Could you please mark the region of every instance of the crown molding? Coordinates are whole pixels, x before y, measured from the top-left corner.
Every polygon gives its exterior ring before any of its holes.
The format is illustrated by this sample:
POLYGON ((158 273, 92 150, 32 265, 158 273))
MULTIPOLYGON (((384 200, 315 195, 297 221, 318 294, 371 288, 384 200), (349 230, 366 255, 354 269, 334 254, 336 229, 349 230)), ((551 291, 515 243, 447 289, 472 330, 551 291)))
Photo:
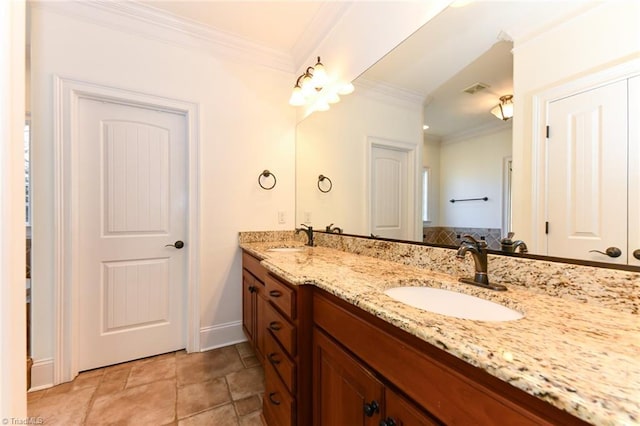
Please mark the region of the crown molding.
POLYGON ((269 48, 248 40, 172 14, 168 12, 134 1, 119 2, 106 0, 53 2, 40 0, 30 2, 33 7, 80 19, 91 23, 137 35, 141 35, 162 42, 188 48, 206 51, 211 54, 219 54, 227 57, 293 74, 296 70, 291 55, 269 48))
POLYGON ((324 2, 316 13, 311 21, 297 40, 292 49, 292 56, 296 71, 307 67, 304 62, 310 57, 317 55, 315 51, 322 42, 323 42, 339 20, 354 3, 351 1, 334 1, 332 2, 324 2))
POLYGON ((512 129, 513 118, 506 122, 500 120, 496 118, 494 122, 479 126, 472 129, 450 134, 441 138, 441 145, 448 145, 464 141, 469 139, 481 137, 512 129))
POLYGON ((402 106, 415 107, 422 107, 425 100, 426 96, 420 93, 382 82, 359 77, 354 83, 357 92, 373 99, 389 102, 402 106))

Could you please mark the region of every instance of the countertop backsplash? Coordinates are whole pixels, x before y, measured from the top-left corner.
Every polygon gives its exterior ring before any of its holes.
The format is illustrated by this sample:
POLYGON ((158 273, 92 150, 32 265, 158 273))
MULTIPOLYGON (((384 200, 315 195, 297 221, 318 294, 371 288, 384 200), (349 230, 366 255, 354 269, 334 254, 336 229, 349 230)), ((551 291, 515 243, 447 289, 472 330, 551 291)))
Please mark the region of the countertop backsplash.
MULTIPOLYGON (((488 270, 489 278, 491 282, 525 287, 533 291, 556 297, 568 298, 575 301, 592 304, 636 315, 640 312, 640 273, 635 272, 556 262, 507 256, 489 255, 488 270)), ((315 233, 315 245, 427 269, 459 277, 473 276, 474 266, 470 255, 462 261, 456 259, 453 249, 354 237, 339 234, 315 233)), ((304 233, 297 234, 293 231, 265 231, 261 232, 240 232, 239 243, 264 242, 271 242, 282 246, 307 242, 304 233)))

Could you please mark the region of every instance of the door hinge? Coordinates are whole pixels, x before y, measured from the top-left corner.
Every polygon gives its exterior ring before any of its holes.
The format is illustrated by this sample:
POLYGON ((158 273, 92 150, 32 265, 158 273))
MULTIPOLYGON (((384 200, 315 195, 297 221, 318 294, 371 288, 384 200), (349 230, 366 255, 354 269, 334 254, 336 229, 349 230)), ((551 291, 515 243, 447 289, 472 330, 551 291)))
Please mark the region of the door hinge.
POLYGON ((550 135, 550 126, 547 125, 546 128, 546 138, 548 139, 550 135))
POLYGON ((547 220, 545 223, 545 234, 548 234, 549 232, 549 223, 547 220))

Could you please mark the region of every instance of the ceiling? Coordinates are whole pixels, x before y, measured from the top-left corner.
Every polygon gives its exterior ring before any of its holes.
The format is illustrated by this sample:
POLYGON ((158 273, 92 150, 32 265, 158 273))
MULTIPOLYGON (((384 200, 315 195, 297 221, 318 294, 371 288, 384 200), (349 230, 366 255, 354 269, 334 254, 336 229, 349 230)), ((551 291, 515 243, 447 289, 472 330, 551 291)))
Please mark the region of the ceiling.
MULTIPOLYGON (((424 99, 425 109, 425 123, 431 127, 426 134, 443 140, 476 128, 505 125, 488 112, 502 95, 513 93, 511 40, 531 37, 551 24, 575 13, 595 0, 479 0, 462 2, 465 6, 447 8, 364 73, 361 77, 369 87, 378 83, 401 89, 424 99), (486 83, 489 88, 474 95, 464 94, 463 89, 477 82, 486 83)), ((314 46, 309 44, 310 40, 320 41, 329 31, 352 1, 301 1, 297 0, 277 1, 210 0, 206 1, 174 0, 139 0, 138 3, 183 20, 205 26, 276 52, 291 56, 294 63, 302 61, 309 56, 314 46)))
POLYGON ((460 137, 473 131, 509 126, 510 122, 505 123, 490 114, 490 110, 498 104, 500 95, 513 94, 513 70, 512 39, 521 40, 531 38, 552 24, 576 13, 594 2, 589 0, 536 0, 492 1, 485 0, 468 3, 465 7, 449 7, 439 14, 365 72, 360 78, 366 80, 368 86, 380 82, 415 94, 425 100, 424 119, 429 128, 424 133, 435 140, 445 141, 460 137), (476 83, 485 83, 489 88, 472 95, 464 92, 466 88, 476 83))
POLYGON ((168 13, 180 19, 208 27, 245 41, 248 41, 263 48, 293 57, 294 62, 303 60, 311 53, 304 51, 308 45, 310 40, 314 41, 325 35, 351 2, 343 1, 290 0, 286 1, 202 0, 198 1, 186 0, 138 0, 137 3, 168 13))

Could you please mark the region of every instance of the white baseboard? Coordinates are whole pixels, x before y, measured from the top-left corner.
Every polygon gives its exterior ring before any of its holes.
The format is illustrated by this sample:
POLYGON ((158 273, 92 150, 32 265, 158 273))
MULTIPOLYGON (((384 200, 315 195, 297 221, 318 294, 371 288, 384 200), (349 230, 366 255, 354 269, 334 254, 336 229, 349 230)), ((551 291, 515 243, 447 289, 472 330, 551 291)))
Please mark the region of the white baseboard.
MULTIPOLYGON (((200 328, 200 335, 201 351, 205 351, 235 344, 246 341, 247 339, 242 330, 242 321, 236 321, 218 325, 200 328)), ((31 392, 52 387, 54 384, 54 365, 53 358, 44 358, 34 361, 31 371, 31 392)))
POLYGON ((242 330, 242 321, 236 321, 232 322, 217 325, 200 328, 200 350, 204 351, 239 343, 247 340, 247 339, 242 330))
POLYGON ((35 391, 52 387, 54 383, 54 364, 52 358, 46 358, 38 360, 34 360, 31 371, 31 387, 28 391, 35 391))

